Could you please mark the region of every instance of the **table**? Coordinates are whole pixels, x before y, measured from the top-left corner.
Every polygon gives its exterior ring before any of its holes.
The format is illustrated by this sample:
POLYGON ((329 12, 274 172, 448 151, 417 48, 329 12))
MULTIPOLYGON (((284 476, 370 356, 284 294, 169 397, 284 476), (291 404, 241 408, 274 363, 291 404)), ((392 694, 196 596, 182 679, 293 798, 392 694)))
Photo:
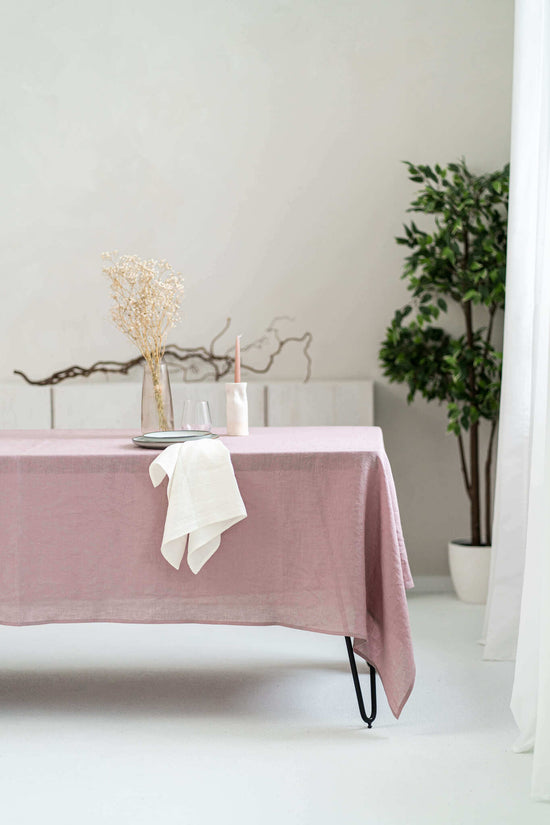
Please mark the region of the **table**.
POLYGON ((254 428, 248 438, 222 437, 229 449, 248 517, 223 534, 221 547, 196 577, 183 562, 178 572, 165 561, 160 552, 166 506, 165 484, 154 490, 147 470, 157 452, 134 447, 130 433, 117 431, 5 431, 0 434, 0 624, 17 625, 63 622, 203 623, 277 625, 354 638, 353 650, 378 670, 392 712, 398 717, 413 687, 415 670, 405 591, 412 585, 401 528, 394 485, 380 429, 373 427, 254 428))

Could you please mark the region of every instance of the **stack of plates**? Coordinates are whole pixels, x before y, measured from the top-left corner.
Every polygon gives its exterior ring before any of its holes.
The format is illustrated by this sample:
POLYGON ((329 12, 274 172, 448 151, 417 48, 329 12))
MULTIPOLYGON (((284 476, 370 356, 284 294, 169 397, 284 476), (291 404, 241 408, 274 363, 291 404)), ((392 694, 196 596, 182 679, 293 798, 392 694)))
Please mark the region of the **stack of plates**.
POLYGON ((174 431, 154 432, 135 437, 132 440, 137 446, 155 449, 162 449, 170 445, 178 443, 206 438, 217 438, 217 435, 209 431, 191 430, 174 431))

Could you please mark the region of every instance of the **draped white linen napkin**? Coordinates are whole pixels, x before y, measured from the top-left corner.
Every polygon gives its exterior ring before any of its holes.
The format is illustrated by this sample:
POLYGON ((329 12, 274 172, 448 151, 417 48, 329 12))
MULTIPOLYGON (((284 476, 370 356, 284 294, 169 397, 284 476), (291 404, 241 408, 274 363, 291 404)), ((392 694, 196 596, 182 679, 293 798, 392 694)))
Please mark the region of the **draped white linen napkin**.
POLYGON ((166 560, 178 570, 187 546, 189 567, 196 575, 220 545, 222 532, 246 517, 247 513, 238 488, 229 451, 220 440, 204 438, 167 447, 150 465, 149 472, 153 485, 157 486, 168 476, 167 494, 168 505, 161 551, 166 560))

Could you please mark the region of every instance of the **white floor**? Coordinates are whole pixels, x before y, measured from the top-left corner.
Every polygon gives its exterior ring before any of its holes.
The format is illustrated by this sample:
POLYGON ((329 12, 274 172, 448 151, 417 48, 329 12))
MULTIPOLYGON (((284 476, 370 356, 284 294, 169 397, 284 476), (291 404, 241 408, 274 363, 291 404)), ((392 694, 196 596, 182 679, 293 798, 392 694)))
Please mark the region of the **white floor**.
POLYGON ((394 720, 383 698, 375 728, 368 732, 358 717, 343 639, 276 628, 178 626, 93 625, 0 628, 2 670, 0 676, 0 821, 6 825, 175 824, 291 825, 295 823, 371 823, 375 825, 488 825, 549 823, 550 806, 529 801, 531 757, 510 752, 515 734, 508 707, 513 667, 508 663, 482 663, 478 640, 483 610, 462 604, 449 595, 410 597, 410 607, 418 670, 416 688, 399 721, 394 720))

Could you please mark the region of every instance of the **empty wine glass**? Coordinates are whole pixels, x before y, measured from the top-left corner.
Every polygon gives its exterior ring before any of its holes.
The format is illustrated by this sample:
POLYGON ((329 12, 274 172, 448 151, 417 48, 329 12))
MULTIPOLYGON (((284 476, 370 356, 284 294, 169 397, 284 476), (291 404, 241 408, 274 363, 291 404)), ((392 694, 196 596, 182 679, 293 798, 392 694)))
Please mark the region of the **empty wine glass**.
POLYGON ((202 400, 196 402, 195 409, 195 429, 205 431, 210 431, 212 423, 209 405, 207 401, 202 400))
POLYGON ((195 429, 194 421, 195 415, 195 402, 187 398, 184 403, 181 426, 181 430, 191 430, 195 429))
POLYGON ((208 402, 203 400, 195 401, 188 399, 184 403, 181 428, 184 430, 191 430, 210 431, 212 424, 210 410, 208 402))

